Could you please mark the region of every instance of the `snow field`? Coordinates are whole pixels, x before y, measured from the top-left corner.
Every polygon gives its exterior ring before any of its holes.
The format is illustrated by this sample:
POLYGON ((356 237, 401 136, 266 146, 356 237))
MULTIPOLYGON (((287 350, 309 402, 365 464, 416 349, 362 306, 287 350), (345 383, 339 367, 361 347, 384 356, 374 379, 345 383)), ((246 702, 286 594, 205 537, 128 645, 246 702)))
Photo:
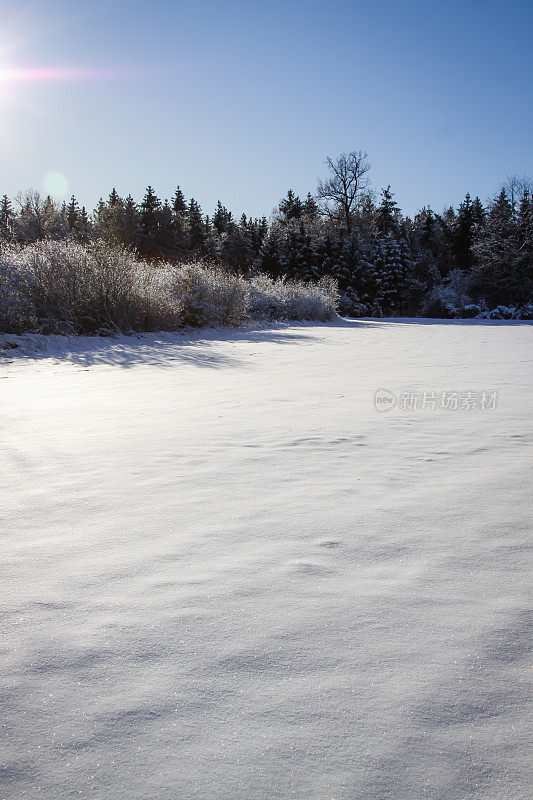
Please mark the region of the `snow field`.
POLYGON ((344 322, 253 330, 111 339, 24 337, 21 349, 7 351, 0 374, 2 475, 1 700, 3 754, 0 797, 8 800, 91 798, 113 800, 524 800, 531 796, 528 750, 529 588, 531 325, 486 322, 426 323, 419 320, 344 322), (375 390, 499 392, 495 410, 375 410, 375 390))

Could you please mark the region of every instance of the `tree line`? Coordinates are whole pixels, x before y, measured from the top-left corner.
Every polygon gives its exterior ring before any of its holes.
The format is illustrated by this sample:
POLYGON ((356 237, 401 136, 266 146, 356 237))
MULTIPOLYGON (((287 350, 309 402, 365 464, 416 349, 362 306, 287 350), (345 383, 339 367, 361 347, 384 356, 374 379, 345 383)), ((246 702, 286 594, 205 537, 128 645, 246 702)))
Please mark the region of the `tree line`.
POLYGON ((412 218, 403 214, 389 185, 376 195, 369 183, 370 166, 366 153, 356 151, 327 160, 328 176, 302 199, 290 189, 269 219, 242 216, 238 219, 219 201, 213 215, 205 215, 194 197, 187 200, 179 186, 170 199, 162 201, 149 185, 140 204, 130 195, 123 199, 114 188, 106 200, 101 199, 91 214, 73 196, 68 203, 59 203, 32 190, 19 194, 13 203, 5 194, 0 202, 0 242, 25 244, 43 240, 73 239, 84 243, 96 239, 133 250, 146 261, 221 263, 230 271, 244 275, 259 271, 272 277, 313 282, 331 275, 339 285, 342 313, 357 315, 388 315, 469 316, 501 306, 521 307, 531 303, 533 284, 533 199, 530 179, 509 178, 488 204, 468 194, 457 208, 449 207, 439 213, 425 205, 412 218))

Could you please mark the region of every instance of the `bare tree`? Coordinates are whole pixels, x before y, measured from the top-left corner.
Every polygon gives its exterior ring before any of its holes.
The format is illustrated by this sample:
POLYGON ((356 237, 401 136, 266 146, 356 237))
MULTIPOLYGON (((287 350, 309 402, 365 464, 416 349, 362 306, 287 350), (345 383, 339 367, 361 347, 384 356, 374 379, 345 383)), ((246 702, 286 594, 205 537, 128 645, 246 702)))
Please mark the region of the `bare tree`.
POLYGON ((67 229, 66 222, 59 206, 49 195, 43 198, 37 190, 29 189, 24 192, 19 192, 15 198, 20 210, 17 222, 19 240, 28 243, 44 239, 59 239, 66 235, 67 229))
POLYGON ((504 188, 513 208, 518 204, 526 192, 530 195, 533 193, 533 180, 526 175, 519 176, 515 174, 507 177, 507 178, 502 185, 501 183, 500 190, 504 188))
POLYGON ((334 161, 331 157, 327 158, 326 163, 332 175, 326 181, 318 180, 317 195, 327 202, 332 202, 336 210, 340 212, 345 223, 347 230, 351 230, 352 216, 358 194, 369 185, 367 174, 372 166, 368 162, 368 155, 360 150, 346 154, 342 154, 334 161))

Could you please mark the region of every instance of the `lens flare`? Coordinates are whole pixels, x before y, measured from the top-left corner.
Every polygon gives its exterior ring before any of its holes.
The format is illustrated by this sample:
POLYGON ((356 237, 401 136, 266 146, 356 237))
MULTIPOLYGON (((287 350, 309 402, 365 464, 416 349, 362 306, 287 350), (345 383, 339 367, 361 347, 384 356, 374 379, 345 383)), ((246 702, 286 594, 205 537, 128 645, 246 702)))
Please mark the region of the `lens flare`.
POLYGON ((133 73, 129 70, 119 69, 89 68, 72 68, 68 67, 62 68, 36 67, 34 68, 0 68, 0 82, 36 82, 71 81, 87 81, 96 80, 117 79, 127 77, 131 77, 133 73))
POLYGON ((43 183, 45 189, 47 193, 56 197, 64 197, 67 195, 69 188, 69 181, 61 172, 50 172, 45 175, 43 183))

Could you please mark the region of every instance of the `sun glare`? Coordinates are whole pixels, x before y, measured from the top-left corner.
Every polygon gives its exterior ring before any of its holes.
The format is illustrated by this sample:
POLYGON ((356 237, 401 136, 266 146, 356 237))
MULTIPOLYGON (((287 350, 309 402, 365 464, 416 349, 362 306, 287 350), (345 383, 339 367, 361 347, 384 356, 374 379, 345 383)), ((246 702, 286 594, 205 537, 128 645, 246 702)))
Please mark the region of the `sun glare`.
POLYGON ((43 82, 66 81, 83 81, 113 79, 129 76, 132 72, 123 70, 98 68, 54 67, 4 68, 0 66, 0 83, 43 82))

